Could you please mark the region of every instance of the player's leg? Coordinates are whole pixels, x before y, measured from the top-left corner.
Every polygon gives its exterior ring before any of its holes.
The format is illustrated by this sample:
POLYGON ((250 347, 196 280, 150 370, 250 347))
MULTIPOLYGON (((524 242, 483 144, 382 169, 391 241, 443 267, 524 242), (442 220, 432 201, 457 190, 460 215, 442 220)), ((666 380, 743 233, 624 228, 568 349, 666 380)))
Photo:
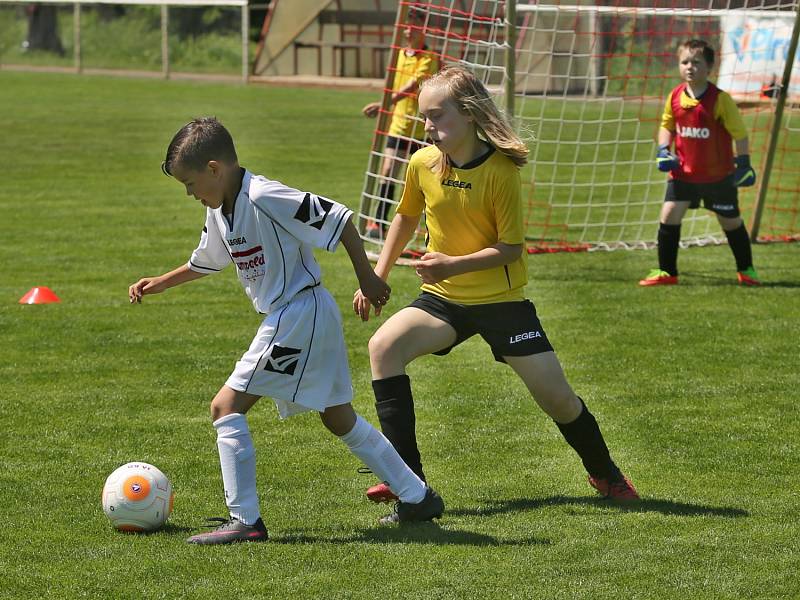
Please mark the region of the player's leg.
POLYGON ((577 452, 589 474, 589 483, 605 495, 621 499, 630 499, 638 497, 635 491, 613 462, 596 421, 581 399, 577 397, 565 378, 563 371, 537 315, 535 307, 529 300, 467 307, 470 322, 474 323, 478 332, 490 346, 496 359, 509 364, 523 381, 537 403, 555 422, 568 444, 577 452))
POLYGON ((561 365, 553 351, 524 356, 503 356, 505 360, 521 378, 537 403, 555 422, 566 441, 578 454, 589 476, 589 483, 605 496, 619 500, 638 500, 638 495, 630 482, 613 462, 601 431, 594 417, 583 402, 573 391, 566 380, 561 365))
POLYGON ((673 180, 669 180, 664 202, 661 209, 658 234, 657 233, 659 268, 651 271, 639 284, 643 286, 666 285, 676 284, 678 280, 677 257, 679 248, 681 225, 682 220, 690 205, 690 201, 682 199, 681 194, 684 186, 673 180))
MULTIPOLYGON (((416 438, 414 405, 410 381, 404 369, 416 357, 436 352, 451 346, 456 342, 456 330, 446 322, 419 308, 411 306, 403 309, 391 317, 378 329, 369 341, 369 351, 377 413, 382 431, 411 470, 425 482, 425 477, 416 438)), ((391 495, 384 495, 382 486, 368 489, 368 496, 375 501, 391 501, 391 495)))
POLYGON ((386 438, 363 418, 354 412, 351 403, 327 407, 320 415, 323 424, 346 445, 353 454, 357 457, 375 474, 383 480, 406 507, 397 509, 394 514, 400 515, 399 520, 408 521, 430 520, 441 516, 445 505, 436 492, 428 489, 423 481, 406 465, 386 438))
POLYGON ((747 229, 738 211, 738 194, 735 186, 729 196, 729 203, 723 204, 726 208, 732 204, 733 208, 726 211, 715 211, 717 219, 726 236, 730 248, 736 262, 737 277, 740 284, 750 286, 760 285, 760 279, 754 268, 753 262, 751 241, 747 229))
POLYGON ((210 532, 190 537, 187 542, 199 544, 224 544, 248 541, 263 541, 267 539, 267 531, 261 519, 256 484, 255 452, 245 415, 250 408, 257 402, 259 396, 237 391, 225 385, 219 391, 211 403, 211 413, 214 427, 217 432, 217 443, 222 474, 225 498, 231 519, 210 532))

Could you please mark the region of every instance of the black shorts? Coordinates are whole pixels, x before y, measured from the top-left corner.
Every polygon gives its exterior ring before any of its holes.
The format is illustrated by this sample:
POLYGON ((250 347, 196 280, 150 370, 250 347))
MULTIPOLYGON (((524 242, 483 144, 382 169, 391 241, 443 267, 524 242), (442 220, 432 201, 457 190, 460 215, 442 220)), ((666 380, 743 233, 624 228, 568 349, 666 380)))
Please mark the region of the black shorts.
POLYGON ((398 154, 404 154, 411 155, 422 147, 420 143, 406 139, 392 136, 388 136, 386 142, 386 148, 396 150, 398 154))
POLYGON ((457 336, 456 340, 451 346, 434 353, 441 356, 447 354, 455 347, 477 333, 489 344, 497 362, 505 362, 502 356, 525 356, 554 351, 538 319, 534 305, 528 300, 475 305, 461 305, 449 302, 431 293, 423 292, 408 306, 417 308, 450 325, 455 329, 457 336))
POLYGON ((732 177, 728 177, 720 181, 711 183, 694 183, 671 179, 668 182, 664 201, 688 201, 690 209, 698 209, 702 200, 704 208, 724 217, 732 218, 740 216, 738 201, 738 189, 734 186, 732 177))

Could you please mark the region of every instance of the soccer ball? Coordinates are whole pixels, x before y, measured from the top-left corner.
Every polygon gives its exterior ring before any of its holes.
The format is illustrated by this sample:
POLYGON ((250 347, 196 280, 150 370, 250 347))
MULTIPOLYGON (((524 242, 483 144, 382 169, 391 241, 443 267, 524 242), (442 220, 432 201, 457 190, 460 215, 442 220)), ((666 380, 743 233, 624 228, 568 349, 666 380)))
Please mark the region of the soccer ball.
POLYGON ((164 524, 172 510, 174 496, 170 482, 164 473, 154 466, 143 462, 130 462, 116 469, 107 479, 103 488, 102 497, 103 510, 117 530, 129 532, 153 531, 164 524))

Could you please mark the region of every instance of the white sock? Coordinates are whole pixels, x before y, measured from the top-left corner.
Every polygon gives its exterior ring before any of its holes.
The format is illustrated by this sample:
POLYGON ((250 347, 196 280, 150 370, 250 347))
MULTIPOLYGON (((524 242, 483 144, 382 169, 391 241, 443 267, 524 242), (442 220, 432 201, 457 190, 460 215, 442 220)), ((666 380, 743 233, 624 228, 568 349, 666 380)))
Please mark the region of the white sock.
POLYGON ((231 516, 248 525, 254 524, 260 516, 259 504, 256 488, 255 452, 245 416, 234 412, 219 419, 212 424, 217 431, 217 444, 219 453, 226 503, 231 516))
POLYGON ((385 436, 357 414, 356 422, 351 431, 340 437, 354 455, 358 457, 378 477, 389 485, 390 489, 404 502, 413 503, 419 503, 425 498, 426 488, 424 483, 403 461, 397 452, 385 436))

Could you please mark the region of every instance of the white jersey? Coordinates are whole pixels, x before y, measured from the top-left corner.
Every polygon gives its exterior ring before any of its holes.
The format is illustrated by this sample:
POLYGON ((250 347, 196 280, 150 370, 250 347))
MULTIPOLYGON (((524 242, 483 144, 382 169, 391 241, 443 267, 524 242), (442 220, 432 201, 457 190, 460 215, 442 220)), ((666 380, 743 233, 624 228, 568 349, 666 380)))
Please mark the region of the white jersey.
POLYGON ((312 246, 333 252, 338 245, 341 233, 353 212, 343 205, 323 197, 291 188, 245 170, 240 191, 234 203, 234 209, 230 219, 222 213, 222 209, 207 209, 206 221, 198 246, 192 254, 187 267, 194 271, 207 274, 220 271, 232 262, 236 265, 238 278, 258 313, 268 314, 288 303, 298 292, 320 284, 321 270, 313 254, 312 246))

